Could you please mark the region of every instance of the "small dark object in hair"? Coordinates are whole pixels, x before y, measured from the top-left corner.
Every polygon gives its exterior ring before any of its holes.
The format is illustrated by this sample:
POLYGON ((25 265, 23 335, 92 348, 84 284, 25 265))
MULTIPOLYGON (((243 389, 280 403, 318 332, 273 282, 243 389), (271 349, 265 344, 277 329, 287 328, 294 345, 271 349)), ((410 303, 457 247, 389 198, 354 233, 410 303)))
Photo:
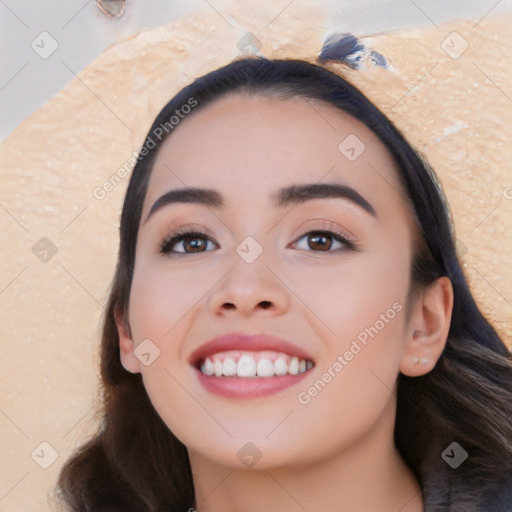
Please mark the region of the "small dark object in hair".
POLYGON ((119 18, 123 14, 125 6, 125 0, 96 0, 96 4, 101 11, 108 16, 114 18, 119 18))
POLYGON ((325 42, 318 58, 319 61, 333 61, 345 64, 354 69, 360 69, 362 65, 362 60, 366 57, 375 65, 388 69, 387 61, 384 56, 373 50, 367 49, 363 43, 353 35, 348 33, 330 35, 325 42))

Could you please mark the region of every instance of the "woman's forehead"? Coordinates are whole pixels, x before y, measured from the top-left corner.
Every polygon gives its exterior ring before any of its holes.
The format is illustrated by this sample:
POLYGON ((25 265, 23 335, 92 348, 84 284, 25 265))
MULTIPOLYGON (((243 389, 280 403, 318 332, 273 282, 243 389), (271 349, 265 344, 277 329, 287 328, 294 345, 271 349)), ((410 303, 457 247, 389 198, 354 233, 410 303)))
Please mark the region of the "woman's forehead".
POLYGON ((246 96, 231 94, 202 108, 183 120, 162 145, 157 156, 147 192, 148 203, 164 190, 189 186, 198 186, 225 190, 225 195, 240 194, 241 189, 253 195, 259 192, 269 193, 290 184, 332 182, 339 183, 362 190, 371 196, 381 196, 383 200, 405 200, 403 189, 398 176, 396 164, 386 147, 366 125, 344 112, 324 102, 300 98, 285 99, 265 96, 246 96))

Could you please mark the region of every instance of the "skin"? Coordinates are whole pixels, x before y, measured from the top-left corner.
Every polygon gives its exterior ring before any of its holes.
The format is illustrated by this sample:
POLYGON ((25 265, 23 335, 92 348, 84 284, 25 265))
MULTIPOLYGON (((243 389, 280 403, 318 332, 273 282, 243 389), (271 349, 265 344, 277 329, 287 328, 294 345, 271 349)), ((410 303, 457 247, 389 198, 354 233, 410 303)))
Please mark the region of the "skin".
POLYGON ((422 512, 421 488, 393 445, 393 433, 396 409, 395 384, 399 372, 416 377, 432 370, 446 343, 453 301, 451 282, 443 277, 417 295, 406 318, 405 306, 408 293, 413 241, 418 231, 401 189, 394 161, 386 148, 366 126, 345 113, 320 102, 257 96, 250 98, 231 94, 188 116, 164 143, 155 162, 143 208, 143 221, 153 203, 168 190, 192 186, 216 189, 224 196, 225 205, 218 209, 195 204, 175 204, 160 209, 139 229, 128 319, 117 317, 122 363, 129 372, 141 372, 149 397, 162 419, 188 449, 196 493, 196 509, 200 512, 246 510, 422 512), (275 334, 309 351, 316 365, 302 382, 269 397, 238 400, 214 395, 202 387, 187 360, 192 351, 212 337, 233 331, 275 334), (316 182, 346 184, 357 190, 377 211, 376 219, 345 198, 316 199, 283 208, 274 208, 269 198, 279 187, 316 182), (311 387, 367 326, 373 325, 395 303, 404 306, 330 382, 306 404, 298 402, 298 393, 311 387), (181 258, 159 253, 161 243, 172 229, 183 225, 209 232, 211 242, 199 253, 179 242, 176 251, 190 251, 181 258), (353 251, 328 237, 324 251, 307 233, 328 228, 318 219, 325 219, 352 236, 360 251, 353 251), (365 151, 352 163, 337 149, 348 134, 355 134, 365 145, 365 151), (149 366, 142 365, 132 351, 147 337, 160 349, 160 356, 149 366), (253 263, 244 262, 235 249, 247 236, 252 236, 264 250, 253 263), (251 468, 244 466, 236 455, 248 441, 255 445, 262 458, 251 468), (424 357, 427 364, 413 362, 424 357))

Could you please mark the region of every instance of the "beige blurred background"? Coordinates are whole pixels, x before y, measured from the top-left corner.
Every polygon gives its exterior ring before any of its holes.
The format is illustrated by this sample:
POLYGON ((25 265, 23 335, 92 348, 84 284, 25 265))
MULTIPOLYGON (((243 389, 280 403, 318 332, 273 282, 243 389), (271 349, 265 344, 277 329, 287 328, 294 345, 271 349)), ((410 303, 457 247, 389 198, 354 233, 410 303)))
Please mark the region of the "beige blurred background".
MULTIPOLYGON (((179 89, 198 76, 229 62, 241 54, 236 43, 249 31, 263 44, 259 52, 264 56, 315 59, 329 31, 329 13, 297 0, 279 13, 274 2, 266 1, 252 7, 230 4, 220 13, 209 7, 111 46, 48 102, 16 128, 1 145, 0 217, 2 238, 0 277, 1 334, 2 338, 0 409, 1 468, 0 473, 0 512, 52 510, 51 495, 61 465, 96 427, 99 325, 116 261, 120 210, 129 176, 113 187, 104 184, 136 154, 157 112, 179 89)), ((381 107, 431 163, 439 177, 451 206, 462 262, 478 304, 512 349, 512 233, 512 187, 510 131, 512 116, 512 77, 505 55, 512 46, 512 14, 496 16, 482 8, 481 16, 373 35, 364 41, 390 61, 393 71, 370 66, 358 72, 336 64, 332 68, 350 79, 381 107)))

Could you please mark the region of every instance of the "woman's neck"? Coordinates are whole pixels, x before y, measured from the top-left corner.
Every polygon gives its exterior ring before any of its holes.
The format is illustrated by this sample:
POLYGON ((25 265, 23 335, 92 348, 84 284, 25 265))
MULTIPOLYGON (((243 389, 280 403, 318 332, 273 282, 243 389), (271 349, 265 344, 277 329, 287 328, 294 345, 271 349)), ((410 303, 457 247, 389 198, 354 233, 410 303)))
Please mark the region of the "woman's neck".
POLYGON ((253 512, 264 511, 311 512, 333 510, 340 512, 396 512, 423 512, 423 500, 420 486, 414 476, 397 451, 393 443, 394 407, 390 407, 381 417, 372 430, 355 444, 329 458, 299 467, 273 468, 266 470, 244 469, 221 466, 195 452, 189 451, 196 496, 196 508, 198 512, 253 512))

